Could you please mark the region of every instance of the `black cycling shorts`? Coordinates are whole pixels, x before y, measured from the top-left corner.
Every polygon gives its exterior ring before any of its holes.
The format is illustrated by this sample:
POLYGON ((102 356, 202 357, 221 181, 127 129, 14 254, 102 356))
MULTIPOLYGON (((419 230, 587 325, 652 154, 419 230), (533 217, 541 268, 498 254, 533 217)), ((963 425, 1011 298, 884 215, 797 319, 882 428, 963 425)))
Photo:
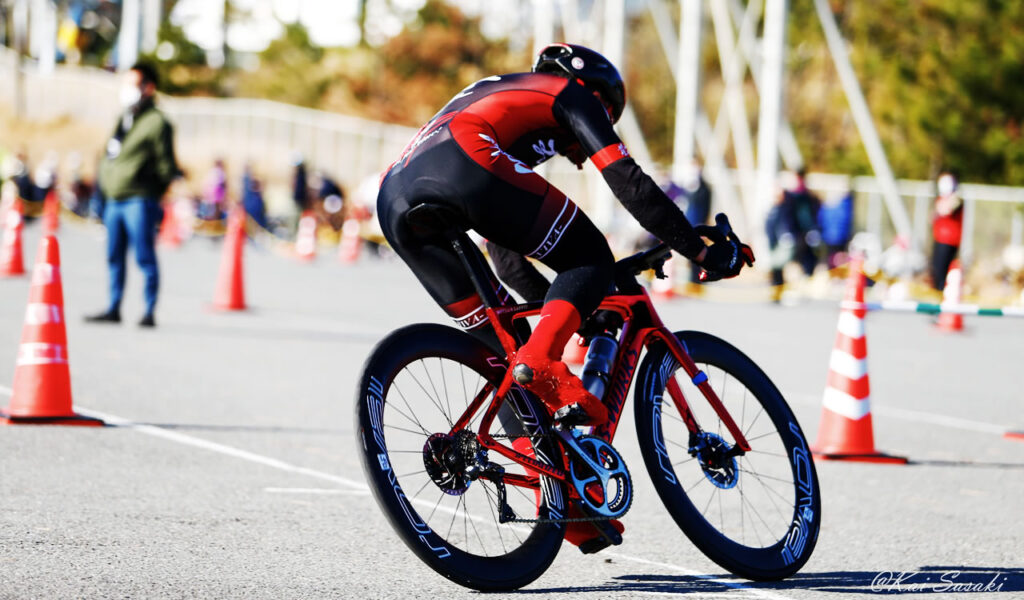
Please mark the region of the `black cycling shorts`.
MULTIPOLYGON (((451 245, 440 233, 414 232, 404 219, 409 209, 427 201, 453 209, 463 220, 461 229, 472 229, 493 243, 538 260, 558 273, 544 300, 562 299, 572 303, 585 318, 596 308, 611 283, 614 258, 603 235, 573 201, 523 163, 505 153, 485 135, 450 131, 445 127, 437 131, 428 148, 423 148, 407 161, 400 161, 385 175, 378 197, 378 216, 384 235, 398 255, 407 263, 434 299, 465 328, 470 329, 484 322, 482 303, 451 245)), ((508 293, 499 290, 499 298, 505 301, 508 293)), ((474 244, 466 245, 478 253, 474 244)))

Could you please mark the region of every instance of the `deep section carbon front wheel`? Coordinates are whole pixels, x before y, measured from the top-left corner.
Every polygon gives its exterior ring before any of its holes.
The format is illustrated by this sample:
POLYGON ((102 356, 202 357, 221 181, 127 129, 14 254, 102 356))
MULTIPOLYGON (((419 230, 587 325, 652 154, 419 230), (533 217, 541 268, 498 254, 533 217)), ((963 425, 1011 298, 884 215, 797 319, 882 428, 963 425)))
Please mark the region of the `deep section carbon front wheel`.
POLYGON ((734 440, 720 418, 663 344, 653 344, 642 365, 635 392, 635 412, 639 442, 646 465, 662 501, 682 530, 703 553, 731 573, 754 580, 778 580, 796 573, 812 554, 821 524, 820 493, 816 473, 805 437, 782 395, 761 369, 739 350, 719 338, 699 332, 679 332, 675 334, 701 370, 750 445, 751 451, 736 453, 734 440), (698 429, 691 431, 666 388, 673 377, 692 412, 698 429))
MULTIPOLYGON (((567 513, 565 484, 541 476, 538 486, 526 487, 520 482, 537 474, 480 446, 476 438, 480 420, 508 367, 486 345, 464 332, 435 324, 420 324, 398 329, 378 344, 365 364, 356 402, 356 425, 365 474, 378 503, 401 538, 430 567, 458 584, 484 591, 512 590, 532 582, 546 570, 558 552, 565 531, 562 523, 511 522, 509 516, 527 520, 559 519, 567 513), (488 398, 464 429, 453 428, 476 397, 488 398), (505 484, 507 475, 519 476, 520 485, 505 484)), ((489 433, 498 441, 549 464, 562 464, 548 434, 546 413, 534 397, 514 386, 505 399, 489 433)))

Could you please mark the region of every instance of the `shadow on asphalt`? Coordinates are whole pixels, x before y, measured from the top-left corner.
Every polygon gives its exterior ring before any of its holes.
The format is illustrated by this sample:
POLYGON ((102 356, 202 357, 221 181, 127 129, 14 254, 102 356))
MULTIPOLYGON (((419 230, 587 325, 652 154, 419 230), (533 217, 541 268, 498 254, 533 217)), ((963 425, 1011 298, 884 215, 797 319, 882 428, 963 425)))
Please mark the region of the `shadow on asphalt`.
POLYGON ((1024 569, 953 566, 925 566, 913 571, 853 571, 810 573, 799 573, 781 582, 751 582, 729 576, 718 577, 714 579, 693 576, 657 575, 623 575, 601 585, 518 590, 517 594, 591 593, 597 595, 614 593, 701 594, 729 594, 743 595, 753 589, 790 590, 804 590, 842 594, 868 594, 895 595, 929 593, 1008 593, 1024 591, 1024 569), (721 582, 735 580, 731 586, 721 582))

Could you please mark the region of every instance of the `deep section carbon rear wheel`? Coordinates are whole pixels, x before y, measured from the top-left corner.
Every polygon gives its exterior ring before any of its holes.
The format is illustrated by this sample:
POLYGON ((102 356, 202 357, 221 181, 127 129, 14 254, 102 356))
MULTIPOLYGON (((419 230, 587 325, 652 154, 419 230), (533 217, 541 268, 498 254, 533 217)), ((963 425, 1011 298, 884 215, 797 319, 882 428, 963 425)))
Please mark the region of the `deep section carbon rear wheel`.
MULTIPOLYGON (((518 464, 479 446, 476 433, 487 402, 476 412, 468 427, 454 432, 453 427, 477 395, 492 396, 508 367, 484 343, 461 331, 435 324, 418 324, 397 330, 379 343, 365 364, 356 402, 356 422, 363 465, 371 490, 400 537, 428 566, 460 585, 484 591, 512 590, 532 582, 546 570, 558 552, 565 532, 563 523, 500 522, 503 503, 520 519, 558 519, 567 513, 565 484, 541 476, 539 489, 502 483, 503 475, 535 476, 518 464)), ((561 465, 560 456, 547 433, 547 415, 534 397, 516 387, 508 394, 489 432, 497 441, 544 462, 561 465)))
POLYGON ((713 561, 734 574, 753 580, 780 580, 798 571, 812 554, 821 524, 820 491, 807 441, 788 405, 770 379, 742 352, 719 338, 699 332, 678 332, 674 335, 682 342, 749 443, 752 450, 738 455, 731 435, 705 397, 681 369, 664 344, 653 344, 641 366, 635 392, 635 413, 639 443, 646 465, 664 505, 690 540, 713 561), (665 386, 674 376, 700 429, 691 433, 665 386))

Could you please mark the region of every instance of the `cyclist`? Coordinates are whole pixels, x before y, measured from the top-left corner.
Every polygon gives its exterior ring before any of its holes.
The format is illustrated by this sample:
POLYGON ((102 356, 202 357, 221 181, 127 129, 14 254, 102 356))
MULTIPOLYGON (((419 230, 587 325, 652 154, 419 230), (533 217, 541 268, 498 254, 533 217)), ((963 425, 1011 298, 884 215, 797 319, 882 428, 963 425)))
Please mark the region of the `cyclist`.
MULTIPOLYGON (((543 49, 531 72, 487 77, 461 91, 420 130, 382 177, 377 210, 385 237, 433 297, 462 328, 493 341, 493 331, 481 331, 486 321, 481 301, 451 245, 438 233, 414 227, 404 218, 411 209, 425 202, 446 206, 457 217, 460 230, 473 229, 487 239, 500 276, 526 295, 544 294, 544 304, 535 330, 517 354, 513 373, 519 383, 539 396, 556 418, 575 424, 599 424, 608 418, 605 407, 560 360, 568 339, 597 307, 612 283, 614 258, 603 235, 564 193, 555 188, 531 168, 558 154, 565 156, 580 168, 589 157, 620 202, 647 230, 710 272, 732 278, 754 258, 748 247, 728 240, 707 245, 676 206, 636 164, 613 129, 627 102, 624 84, 616 68, 599 53, 578 45, 554 44, 543 49), (543 284, 521 256, 537 259, 558 273, 549 286, 543 284)), ((494 281, 498 296, 504 301, 509 295, 494 281)))

